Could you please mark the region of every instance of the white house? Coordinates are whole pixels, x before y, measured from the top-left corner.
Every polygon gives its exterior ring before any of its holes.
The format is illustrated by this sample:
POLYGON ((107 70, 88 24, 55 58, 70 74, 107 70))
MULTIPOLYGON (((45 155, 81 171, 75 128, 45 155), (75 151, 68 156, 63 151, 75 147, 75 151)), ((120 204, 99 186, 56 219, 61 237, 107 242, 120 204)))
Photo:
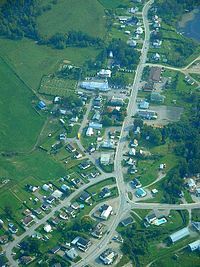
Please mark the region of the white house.
POLYGON ((88 127, 88 128, 86 132, 86 136, 92 136, 94 133, 94 131, 92 127, 88 127))
POLYGON ((111 70, 107 69, 101 69, 97 74, 98 76, 106 78, 110 78, 112 73, 111 70))
POLYGON ((43 229, 44 229, 45 232, 48 233, 52 231, 52 229, 51 225, 47 224, 46 224, 43 229))
POLYGON ((136 34, 140 34, 139 35, 143 34, 143 28, 142 27, 138 27, 136 30, 136 34))
POLYGON ((113 209, 111 208, 113 207, 108 205, 106 208, 106 209, 103 210, 101 214, 101 218, 105 220, 107 220, 112 213, 113 209))

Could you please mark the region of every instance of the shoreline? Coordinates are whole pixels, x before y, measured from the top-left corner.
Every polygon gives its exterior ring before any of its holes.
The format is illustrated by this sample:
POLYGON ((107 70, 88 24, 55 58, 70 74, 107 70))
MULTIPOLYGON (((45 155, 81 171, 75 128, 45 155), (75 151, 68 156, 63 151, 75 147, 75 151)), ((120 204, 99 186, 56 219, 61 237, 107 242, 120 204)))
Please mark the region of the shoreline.
POLYGON ((185 27, 187 23, 191 21, 195 18, 196 14, 198 14, 199 10, 200 9, 195 8, 197 9, 195 9, 190 12, 184 14, 181 19, 178 23, 178 27, 182 29, 183 28, 185 27))

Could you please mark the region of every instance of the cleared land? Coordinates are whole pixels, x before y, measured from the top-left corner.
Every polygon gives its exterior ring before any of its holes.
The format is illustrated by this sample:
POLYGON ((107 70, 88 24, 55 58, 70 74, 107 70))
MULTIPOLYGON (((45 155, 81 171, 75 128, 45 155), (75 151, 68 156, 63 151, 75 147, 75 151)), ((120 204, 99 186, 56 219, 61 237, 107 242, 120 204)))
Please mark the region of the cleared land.
POLYGON ((54 72, 58 67, 60 62, 64 60, 68 60, 77 66, 81 66, 85 61, 89 59, 94 60, 100 51, 101 50, 90 47, 86 48, 68 48, 61 50, 53 49, 49 47, 45 46, 40 46, 36 44, 31 40, 25 39, 19 41, 15 41, 3 39, 0 39, 0 54, 16 72, 23 80, 26 83, 35 90, 38 90, 41 79, 43 75, 47 75, 54 72))
POLYGON ((34 109, 35 102, 38 101, 37 99, 28 87, 21 81, 7 64, 0 58, 0 75, 1 79, 0 88, 1 99, 0 104, 0 122, 1 120, 0 129, 0 151, 27 151, 31 149, 35 143, 38 135, 44 122, 44 117, 40 116, 34 109))
POLYGON ((39 32, 43 35, 51 36, 58 32, 62 33, 66 33, 71 30, 76 31, 81 31, 90 35, 97 37, 97 36, 102 38, 105 36, 106 26, 105 28, 106 23, 106 19, 104 9, 100 3, 96 0, 75 0, 77 1, 71 0, 60 0, 56 5, 52 5, 52 9, 43 13, 38 19, 39 32))

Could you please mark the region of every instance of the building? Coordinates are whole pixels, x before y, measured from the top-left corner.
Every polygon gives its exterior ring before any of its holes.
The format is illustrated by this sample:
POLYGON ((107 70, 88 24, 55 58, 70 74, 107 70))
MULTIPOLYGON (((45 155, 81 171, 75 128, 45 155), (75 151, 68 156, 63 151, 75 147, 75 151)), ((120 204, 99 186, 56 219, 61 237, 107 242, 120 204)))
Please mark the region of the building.
POLYGON ((136 30, 136 34, 140 34, 138 35, 143 34, 143 31, 142 27, 138 27, 136 30))
POLYGON ((134 221, 132 217, 127 217, 127 218, 121 221, 121 224, 125 227, 133 223, 134 223, 134 221))
POLYGON ((142 188, 138 188, 135 193, 136 197, 141 198, 146 196, 147 195, 146 191, 142 188))
POLYGON ((192 223, 191 223, 195 230, 199 232, 200 232, 200 222, 196 222, 192 221, 192 223))
POLYGON ((110 89, 108 83, 108 81, 106 80, 86 80, 88 81, 84 81, 80 83, 80 87, 87 90, 98 90, 103 92, 111 90, 110 89))
POLYGON ((43 229, 44 229, 45 232, 48 233, 52 231, 52 229, 51 225, 47 224, 46 224, 43 229))
POLYGON ((103 188, 99 194, 100 197, 103 198, 109 197, 111 194, 111 192, 109 188, 105 187, 106 188, 103 188))
POLYGON ((150 214, 145 217, 145 220, 150 224, 152 224, 157 218, 155 214, 153 213, 150 214))
POLYGON ((70 258, 70 260, 73 260, 78 257, 78 254, 75 248, 72 248, 66 252, 66 256, 70 258))
POLYGON ((89 125, 90 128, 97 130, 101 130, 103 126, 102 124, 95 122, 90 122, 89 125))
POLYGON ((100 121, 101 117, 101 115, 99 111, 96 111, 92 118, 93 121, 100 121))
POLYGON ((96 74, 99 76, 103 78, 110 78, 112 73, 111 70, 102 69, 96 74))
POLYGON ((44 101, 40 101, 37 106, 40 110, 44 110, 46 107, 46 105, 44 101))
POLYGON ((170 235, 169 237, 172 242, 173 243, 174 243, 187 236, 191 234, 190 233, 188 227, 184 227, 186 228, 183 228, 180 230, 170 235))
POLYGON ((141 118, 149 120, 156 119, 157 119, 157 113, 155 111, 151 110, 145 110, 139 109, 138 112, 138 114, 141 118))
POLYGON ((146 92, 152 92, 154 88, 154 83, 152 82, 148 82, 150 83, 145 83, 145 85, 143 87, 143 91, 146 92))
POLYGON ((91 137, 94 133, 94 131, 92 127, 88 127, 86 132, 86 136, 91 137))
POLYGON ((150 70, 149 77, 149 81, 157 83, 161 81, 161 73, 162 69, 158 67, 152 67, 150 70))
POLYGON ((160 103, 164 103, 165 96, 164 96, 157 92, 153 92, 152 91, 151 96, 150 98, 151 102, 160 103))
POLYGON ((124 105, 124 101, 123 98, 113 96, 110 101, 110 103, 111 105, 122 106, 124 105))
POLYGON ((198 240, 197 240, 189 244, 188 247, 189 247, 191 251, 199 250, 200 252, 200 239, 198 240))
POLYGON ((136 47, 137 43, 135 40, 134 40, 131 39, 127 41, 127 44, 131 47, 136 47))
POLYGON ((118 255, 115 251, 109 248, 107 249, 101 254, 100 255, 99 257, 100 259, 104 264, 105 265, 111 265, 114 261, 118 255))
POLYGON ((101 147, 104 148, 110 149, 114 149, 115 147, 113 140, 106 140, 102 142, 101 147))
POLYGON ((25 227, 26 226, 27 226, 33 222, 33 217, 30 215, 29 215, 25 217, 22 221, 25 227))
POLYGON ((100 159, 100 163, 103 165, 109 165, 110 164, 111 156, 110 154, 106 153, 102 153, 100 159))
POLYGON ((89 239, 81 238, 83 237, 78 237, 76 241, 76 244, 79 249, 85 252, 91 245, 91 241, 89 239))
POLYGON ((88 202, 91 198, 91 195, 87 192, 85 191, 84 190, 80 196, 80 200, 84 202, 88 202))
POLYGON ((52 194, 52 198, 53 197, 57 199, 62 197, 63 193, 59 190, 56 189, 52 194))
POLYGON ((148 109, 149 107, 149 103, 146 101, 141 101, 139 104, 139 108, 142 109, 148 109))
POLYGON ((112 210, 112 206, 108 205, 104 204, 106 205, 101 206, 102 214, 101 212, 101 217, 102 219, 107 220, 112 213, 113 209, 112 210))

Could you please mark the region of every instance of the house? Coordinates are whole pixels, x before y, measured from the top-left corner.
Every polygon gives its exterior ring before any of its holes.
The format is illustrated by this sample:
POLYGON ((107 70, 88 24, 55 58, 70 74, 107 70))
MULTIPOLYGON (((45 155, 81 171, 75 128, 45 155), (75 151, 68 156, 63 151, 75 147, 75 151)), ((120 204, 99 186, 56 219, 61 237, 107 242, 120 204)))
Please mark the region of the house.
POLYGON ((46 191, 50 190, 50 186, 46 184, 45 183, 42 187, 43 190, 46 191))
POLYGON ((186 228, 183 228, 180 230, 170 235, 169 237, 172 243, 174 243, 187 236, 191 234, 190 233, 188 227, 184 227, 186 228))
POLYGON ((160 55, 158 53, 154 53, 156 54, 153 54, 152 59, 156 61, 159 61, 160 59, 160 55))
POLYGON ((101 145, 102 148, 110 149, 114 149, 115 148, 115 144, 114 144, 113 140, 104 140, 101 145))
POLYGON ((109 165, 110 163, 111 158, 111 154, 107 153, 102 153, 100 159, 100 163, 103 165, 109 165))
POLYGON ((192 221, 192 223, 191 223, 195 230, 199 232, 200 232, 200 222, 196 222, 192 221))
POLYGON ((91 241, 88 239, 86 239, 81 237, 77 237, 70 243, 74 245, 75 245, 81 250, 85 252, 91 245, 91 241))
POLYGON ((100 216, 103 220, 107 220, 112 213, 113 211, 112 206, 104 204, 104 205, 100 207, 100 211, 102 211, 101 215, 100 216))
POLYGON ((88 192, 84 191, 83 191, 79 198, 80 198, 80 200, 84 202, 88 202, 91 198, 91 196, 88 192))
POLYGON ((111 265, 117 257, 118 255, 113 249, 109 248, 107 249, 101 254, 100 255, 99 257, 100 259, 104 264, 105 265, 111 265))
POLYGON ((139 188, 142 186, 142 185, 138 179, 136 178, 134 178, 130 183, 130 184, 134 189, 139 188))
POLYGON ((90 127, 96 130, 101 130, 103 126, 102 124, 95 122, 91 122, 89 123, 89 127, 90 127))
POLYGON ((155 111, 151 110, 143 110, 139 109, 138 112, 139 117, 143 118, 144 119, 152 120, 153 119, 157 119, 157 113, 155 111))
POLYGON ((194 180, 195 179, 190 178, 187 183, 189 190, 192 191, 196 190, 196 184, 194 180))
POLYGON ((68 218, 68 214, 64 212, 61 212, 59 215, 59 217, 63 220, 67 220, 68 218))
POLYGON ((38 105, 37 106, 40 110, 44 110, 46 107, 46 105, 44 101, 39 101, 38 105))
POLYGON ((75 152, 76 150, 77 149, 70 144, 67 144, 66 147, 67 150, 71 153, 75 152))
POLYGON ((132 217, 127 217, 127 218, 121 221, 121 224, 125 227, 133 223, 134 223, 134 221, 132 217))
POLYGON ((146 101, 141 101, 139 104, 139 108, 142 109, 148 109, 149 107, 149 103, 146 101))
POLYGON ((92 127, 88 127, 86 132, 86 136, 90 137, 90 136, 94 135, 94 131, 92 127))
POLYGON ((80 209, 80 205, 76 202, 73 202, 71 205, 71 207, 75 210, 79 210, 80 209))
POLYGON ((78 254, 75 248, 71 248, 71 249, 65 252, 67 257, 69 257, 70 260, 75 260, 78 256, 78 254))
POLYGON ((1 236, 0 237, 0 244, 6 244, 8 241, 8 236, 7 235, 3 235, 1 236))
POLYGON ((116 106, 123 106, 124 105, 124 101, 123 98, 112 96, 112 98, 110 100, 110 104, 116 106))
POLYGON ((65 133, 61 133, 59 136, 59 140, 62 141, 66 141, 66 134, 65 133))
POLYGON ((78 159, 82 158, 83 155, 77 151, 75 151, 74 156, 74 158, 78 159))
POLYGON ((91 91, 98 90, 104 92, 105 92, 110 90, 109 85, 107 80, 86 80, 88 81, 84 81, 80 83, 80 87, 87 90, 93 90, 91 91))
POLYGON ((61 186, 61 190, 65 192, 65 193, 69 191, 70 189, 70 187, 68 185, 64 184, 61 186))
POLYGON ((76 214, 74 209, 70 206, 69 205, 66 209, 65 207, 65 211, 73 218, 75 218, 76 214))
POLYGON ((60 218, 56 217, 53 217, 51 221, 52 224, 56 226, 57 225, 61 222, 60 218))
POLYGON ((61 247, 59 246, 57 246, 55 247, 49 251, 53 254, 56 254, 59 250, 60 252, 61 247))
POLYGON ((54 104, 59 104, 61 100, 61 97, 57 96, 56 95, 53 101, 54 104))
POLYGON ((22 266, 30 264, 35 258, 35 257, 26 256, 22 256, 22 258, 21 256, 19 260, 22 265, 22 266))
POLYGON ((131 47, 136 47, 137 46, 137 42, 134 40, 130 39, 127 41, 127 45, 129 45, 131 47))
POLYGON ((191 251, 199 250, 200 252, 200 239, 198 240, 197 240, 189 244, 188 243, 188 247, 189 247, 191 251))
POLYGON ((79 167, 80 168, 84 170, 88 169, 91 165, 89 161, 85 161, 83 162, 78 165, 79 167))
POLYGON ((50 196, 46 199, 46 201, 48 204, 52 204, 55 200, 55 196, 54 198, 52 195, 50 196))
POLYGON ((165 96, 164 96, 157 92, 153 92, 152 91, 151 96, 150 98, 151 102, 160 103, 164 103, 165 96))
POLYGON ((9 223, 8 226, 9 231, 13 234, 16 234, 18 232, 18 228, 16 227, 15 226, 13 223, 9 223))
POLYGON ((43 229, 44 229, 45 232, 48 233, 52 231, 52 228, 50 224, 46 224, 43 229))
POLYGON ((33 216, 29 215, 25 217, 22 221, 25 227, 26 226, 27 226, 33 222, 33 216))
POLYGON ((101 117, 101 115, 99 111, 96 111, 92 118, 93 121, 100 121, 101 117))
POLYGON ((53 197, 57 199, 61 198, 63 194, 61 191, 56 189, 52 194, 52 198, 53 197))
POLYGON ((161 81, 161 73, 162 69, 159 67, 152 67, 150 70, 149 77, 149 81, 153 82, 158 83, 161 81))
POLYGON ((129 156, 135 156, 136 154, 136 149, 134 148, 130 148, 129 152, 128 153, 129 156))
POLYGON ((100 197, 103 198, 109 197, 111 194, 111 192, 109 188, 105 187, 106 188, 103 188, 99 194, 100 197))
POLYGON ((74 116, 76 117, 73 117, 69 120, 72 122, 78 122, 78 116, 74 116))
POLYGON ((156 213, 152 213, 148 215, 145 217, 145 220, 148 222, 146 223, 152 224, 157 218, 155 214, 156 213))
POLYGON ((140 34, 139 35, 143 34, 143 28, 142 27, 138 27, 136 30, 136 34, 140 34))
POLYGON ((136 197, 141 198, 146 196, 147 195, 146 191, 142 188, 138 188, 135 193, 136 197))
POLYGON ((112 73, 111 70, 107 69, 102 69, 96 74, 99 76, 103 78, 110 78, 112 73))
POLYGON ((145 83, 145 85, 143 87, 143 91, 146 92, 152 92, 154 88, 154 83, 152 82, 148 82, 150 83, 145 83))

